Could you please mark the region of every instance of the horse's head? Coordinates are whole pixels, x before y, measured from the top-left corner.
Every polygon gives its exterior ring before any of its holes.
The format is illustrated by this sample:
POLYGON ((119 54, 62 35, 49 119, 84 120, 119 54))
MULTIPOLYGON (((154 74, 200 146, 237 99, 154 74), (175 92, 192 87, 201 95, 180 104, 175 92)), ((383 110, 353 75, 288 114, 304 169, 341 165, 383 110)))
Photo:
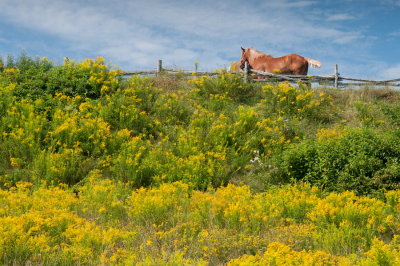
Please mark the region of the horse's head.
POLYGON ((245 48, 241 47, 242 51, 241 53, 240 68, 243 70, 245 66, 245 62, 247 61, 248 63, 249 55, 249 50, 250 50, 249 48, 245 48))

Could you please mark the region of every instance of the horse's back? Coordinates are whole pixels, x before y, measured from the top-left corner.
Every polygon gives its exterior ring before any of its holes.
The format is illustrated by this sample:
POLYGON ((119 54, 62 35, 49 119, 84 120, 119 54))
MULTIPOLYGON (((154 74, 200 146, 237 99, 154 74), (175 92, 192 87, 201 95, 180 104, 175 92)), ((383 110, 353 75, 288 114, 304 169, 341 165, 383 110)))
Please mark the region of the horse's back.
POLYGON ((288 55, 292 60, 301 61, 306 61, 306 59, 304 57, 294 53, 288 55))
POLYGON ((308 64, 307 60, 303 57, 297 54, 292 53, 288 55, 280 57, 275 58, 270 66, 274 69, 280 69, 282 74, 289 74, 302 75, 307 74, 308 68, 308 64))

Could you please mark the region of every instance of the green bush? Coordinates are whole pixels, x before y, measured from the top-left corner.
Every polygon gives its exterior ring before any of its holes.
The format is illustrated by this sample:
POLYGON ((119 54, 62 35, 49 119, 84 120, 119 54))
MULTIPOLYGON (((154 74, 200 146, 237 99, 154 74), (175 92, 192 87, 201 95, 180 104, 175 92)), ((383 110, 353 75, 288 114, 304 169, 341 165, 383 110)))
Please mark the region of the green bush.
POLYGON ((202 77, 193 79, 191 82, 195 85, 197 89, 197 93, 201 96, 207 98, 218 95, 220 97, 226 97, 239 103, 252 103, 253 101, 261 96, 261 92, 260 87, 252 83, 244 83, 244 82, 241 76, 232 73, 220 72, 216 77, 212 78, 202 77))
POLYGON ((277 165, 279 169, 279 174, 289 179, 302 180, 310 182, 315 185, 325 188, 330 191, 339 191, 352 190, 360 194, 370 194, 385 189, 395 189, 399 187, 400 176, 398 159, 400 155, 400 142, 398 136, 388 132, 382 132, 370 129, 349 129, 336 136, 324 136, 322 133, 319 138, 305 141, 293 145, 282 153, 279 157, 277 165))
POLYGON ((88 59, 79 63, 72 61, 66 60, 63 65, 56 66, 46 58, 37 58, 32 59, 24 53, 15 61, 12 56, 8 58, 6 66, 2 73, 2 78, 8 82, 16 84, 16 88, 14 94, 19 97, 34 99, 42 97, 48 94, 62 93, 71 96, 75 96, 79 95, 83 97, 95 98, 99 98, 102 93, 108 93, 115 90, 119 85, 121 72, 118 70, 112 70, 105 64, 105 60, 99 56, 96 60, 88 59))
POLYGON ((331 97, 322 92, 318 92, 306 86, 299 84, 297 87, 287 82, 276 84, 269 84, 262 87, 264 94, 264 98, 261 102, 261 107, 270 115, 277 114, 283 117, 293 119, 308 119, 326 123, 332 120, 336 111, 333 107, 331 97))

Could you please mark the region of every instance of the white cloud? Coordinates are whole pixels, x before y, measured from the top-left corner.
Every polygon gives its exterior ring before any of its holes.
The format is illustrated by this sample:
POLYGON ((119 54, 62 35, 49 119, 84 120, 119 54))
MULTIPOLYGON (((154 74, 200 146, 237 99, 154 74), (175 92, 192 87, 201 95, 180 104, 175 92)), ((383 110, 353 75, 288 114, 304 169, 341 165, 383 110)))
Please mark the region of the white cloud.
POLYGON ((400 6, 400 0, 382 0, 382 3, 391 5, 400 6))
POLYGON ((396 64, 389 67, 379 73, 384 79, 393 79, 400 78, 400 64, 396 64))
POLYGON ((6 39, 2 38, 0 38, 0 43, 5 43, 6 44, 10 42, 6 39))
POLYGON ((313 5, 317 3, 316 1, 297 1, 293 2, 287 1, 269 1, 265 2, 265 5, 271 7, 288 8, 301 8, 313 5))
POLYGON ((393 37, 399 37, 400 35, 400 31, 395 31, 390 33, 389 32, 388 36, 393 37))
POLYGON ((307 10, 301 12, 302 8, 316 6, 318 1, 284 1, 272 0, 258 4, 247 4, 240 0, 226 1, 205 0, 200 2, 179 0, 173 2, 160 0, 132 1, 99 0, 95 1, 70 1, 30 0, 24 1, 0 0, 1 7, 0 14, 4 20, 16 25, 59 38, 65 42, 71 51, 85 51, 104 56, 124 68, 147 68, 155 66, 156 59, 164 59, 167 64, 175 64, 181 68, 193 67, 193 61, 200 61, 200 67, 211 69, 229 65, 230 61, 239 59, 240 46, 251 47, 277 56, 291 52, 304 53, 309 57, 323 56, 328 52, 331 56, 337 52, 337 48, 330 48, 335 44, 343 46, 364 38, 360 33, 340 29, 322 23, 322 18, 311 18, 307 10))
POLYGON ((327 18, 327 21, 338 21, 351 20, 355 18, 354 16, 347 14, 334 14, 336 15, 332 15, 327 18))

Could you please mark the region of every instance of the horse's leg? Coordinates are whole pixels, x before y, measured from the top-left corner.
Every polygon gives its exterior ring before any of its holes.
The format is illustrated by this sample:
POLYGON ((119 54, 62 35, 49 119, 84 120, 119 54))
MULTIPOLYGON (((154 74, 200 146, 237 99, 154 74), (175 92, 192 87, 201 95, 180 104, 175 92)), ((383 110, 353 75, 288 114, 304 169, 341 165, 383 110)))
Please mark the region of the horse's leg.
POLYGON ((308 71, 308 70, 309 65, 307 61, 306 64, 305 63, 304 68, 303 75, 307 75, 308 71))
MULTIPOLYGON (((307 61, 301 66, 301 68, 299 70, 299 74, 297 75, 307 75, 308 71, 308 67, 309 65, 307 61)), ((302 82, 303 86, 305 85, 307 88, 311 89, 311 84, 310 80, 305 80, 307 81, 302 82)))
POLYGON ((298 68, 295 68, 297 69, 293 72, 296 72, 293 74, 298 75, 307 75, 308 71, 308 65, 309 65, 307 61, 298 68))

